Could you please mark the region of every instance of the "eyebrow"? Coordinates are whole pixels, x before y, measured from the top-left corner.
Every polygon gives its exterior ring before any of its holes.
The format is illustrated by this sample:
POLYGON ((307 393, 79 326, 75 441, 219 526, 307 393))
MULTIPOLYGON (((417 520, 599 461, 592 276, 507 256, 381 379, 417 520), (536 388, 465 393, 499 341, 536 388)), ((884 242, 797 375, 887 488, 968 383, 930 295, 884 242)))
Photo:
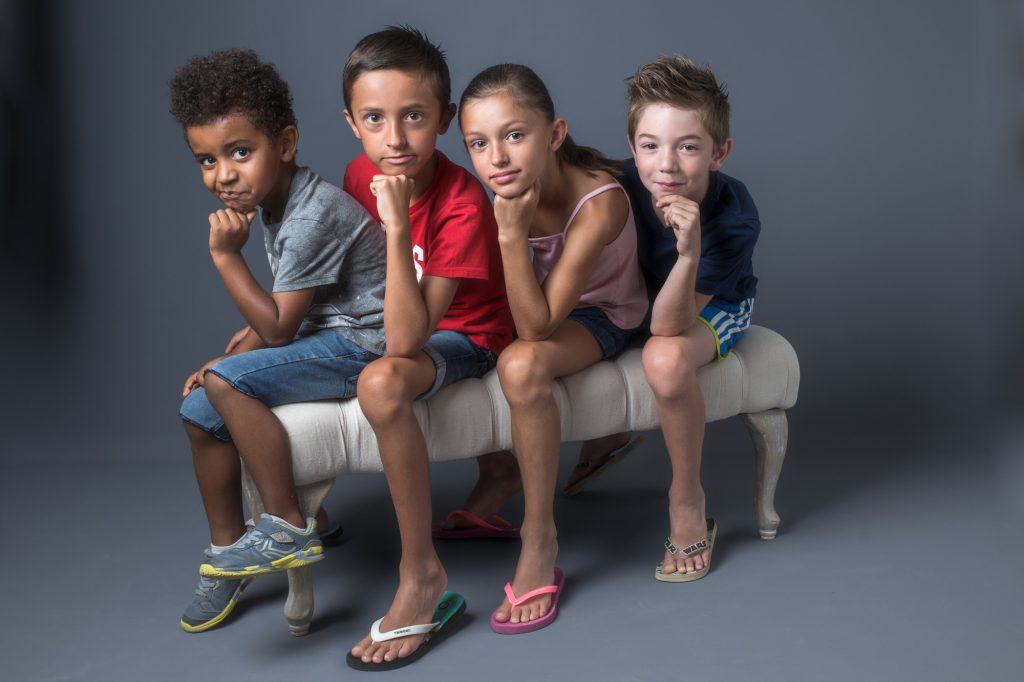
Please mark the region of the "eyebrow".
MULTIPOLYGON (((694 134, 689 134, 691 135, 686 135, 679 138, 675 141, 680 141, 695 140, 699 141, 702 139, 700 135, 694 134)), ((652 134, 648 133, 639 133, 636 138, 648 138, 656 140, 660 138, 652 134)))
MULTIPOLYGON (((500 128, 501 131, 507 132, 514 129, 528 126, 527 121, 515 120, 509 122, 500 128)), ((483 136, 483 133, 472 131, 464 131, 463 136, 468 137, 474 135, 483 136)))
MULTIPOLYGON (((427 109, 430 105, 425 103, 415 102, 403 106, 399 108, 401 111, 420 110, 427 109)), ((380 112, 384 110, 384 108, 380 106, 367 105, 358 109, 358 113, 362 114, 380 112)))

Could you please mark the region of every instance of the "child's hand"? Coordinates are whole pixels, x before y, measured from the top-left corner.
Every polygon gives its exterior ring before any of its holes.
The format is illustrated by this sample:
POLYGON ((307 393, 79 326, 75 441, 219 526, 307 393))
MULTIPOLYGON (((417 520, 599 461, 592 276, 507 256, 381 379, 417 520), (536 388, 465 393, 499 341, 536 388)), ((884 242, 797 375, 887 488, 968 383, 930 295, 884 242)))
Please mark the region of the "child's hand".
POLYGON ((196 372, 190 375, 186 380, 183 389, 182 397, 186 396, 195 389, 204 385, 204 375, 206 370, 227 356, 219 356, 207 362, 196 372))
POLYGON ((210 230, 209 248, 212 254, 239 253, 249 238, 249 227, 256 214, 255 210, 243 213, 230 208, 223 208, 209 215, 210 230))
POLYGON ((700 256, 701 235, 699 204, 687 198, 677 195, 666 195, 657 200, 655 205, 659 212, 665 225, 674 231, 677 241, 677 251, 681 256, 700 256))
POLYGON ((539 200, 540 192, 539 181, 537 181, 524 192, 516 197, 506 198, 495 195, 493 205, 500 236, 527 238, 539 200))
POLYGON ((408 222, 409 209, 415 181, 404 175, 391 176, 382 174, 378 174, 373 176, 370 186, 371 193, 376 196, 378 213, 385 226, 389 230, 408 222))
POLYGON ((235 333, 229 341, 224 351, 225 354, 230 354, 246 336, 251 331, 251 327, 247 325, 235 333))

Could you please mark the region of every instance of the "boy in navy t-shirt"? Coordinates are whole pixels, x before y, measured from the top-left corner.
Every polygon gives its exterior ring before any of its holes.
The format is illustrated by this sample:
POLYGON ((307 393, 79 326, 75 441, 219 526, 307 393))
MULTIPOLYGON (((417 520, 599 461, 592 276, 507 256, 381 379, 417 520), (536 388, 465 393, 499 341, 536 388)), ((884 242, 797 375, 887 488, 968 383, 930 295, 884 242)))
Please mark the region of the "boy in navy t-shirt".
MULTIPOLYGON (((701 367, 726 356, 748 326, 757 284, 750 259, 761 227, 757 210, 743 183, 718 171, 731 151, 728 97, 710 70, 681 57, 661 57, 642 67, 628 80, 629 102, 627 125, 633 160, 626 163, 621 181, 630 195, 638 231, 638 252, 652 295, 650 335, 643 352, 644 373, 655 395, 662 430, 674 472, 669 492, 670 532, 663 560, 656 569, 656 579, 678 583, 697 579, 706 575, 717 529, 713 520, 705 518, 705 496, 699 479, 706 407, 695 373, 701 367)), ((630 449, 629 434, 618 434, 586 443, 565 490, 575 493, 630 449)))

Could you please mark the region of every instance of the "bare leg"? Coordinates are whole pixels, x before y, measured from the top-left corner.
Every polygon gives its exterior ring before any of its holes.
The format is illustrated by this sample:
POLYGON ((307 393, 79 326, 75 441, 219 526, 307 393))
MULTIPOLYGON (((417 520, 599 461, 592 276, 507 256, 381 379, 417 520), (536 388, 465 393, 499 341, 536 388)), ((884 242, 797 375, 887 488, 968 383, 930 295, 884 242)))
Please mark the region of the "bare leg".
MULTIPOLYGON (((524 520, 520 532, 522 547, 512 586, 517 595, 552 583, 558 547, 553 511, 553 502, 561 437, 559 414, 552 390, 552 380, 579 371, 602 359, 602 351, 596 340, 581 324, 567 320, 550 338, 540 342, 516 341, 501 354, 498 365, 499 377, 511 410, 513 439, 522 477, 525 500, 524 520)), ((542 595, 514 609, 505 598, 495 613, 497 622, 527 622, 544 616, 550 608, 551 595, 542 595)))
POLYGON ((219 440, 206 431, 185 422, 184 426, 191 446, 196 477, 208 521, 212 543, 218 545, 231 545, 245 532, 245 523, 242 509, 241 470, 237 451, 232 443, 219 440))
POLYGON ((284 427, 271 410, 263 403, 236 390, 215 374, 207 372, 204 385, 209 401, 221 416, 231 434, 238 452, 244 461, 268 513, 279 517, 299 528, 306 527, 306 522, 299 509, 296 497, 289 441, 284 427))
MULTIPOLYGON (((711 362, 715 358, 716 347, 713 334, 703 323, 696 323, 678 337, 652 337, 643 348, 643 362, 646 378, 654 393, 663 435, 673 471, 669 494, 670 536, 676 546, 684 547, 706 536, 705 498, 700 479, 700 471, 705 419, 705 405, 696 374, 698 368, 711 362)), ((675 557, 666 550, 662 571, 668 573, 679 571, 690 572, 702 569, 710 560, 710 549, 689 557, 675 557)))
MULTIPOLYGON (((476 457, 478 468, 478 480, 461 508, 485 520, 499 511, 504 504, 522 490, 522 483, 517 462, 514 455, 508 451, 499 451, 476 457)), ((444 521, 440 526, 446 529, 472 527, 472 523, 461 517, 444 521)))
POLYGON ((569 488, 589 474, 592 469, 613 452, 628 443, 631 436, 631 432, 623 432, 582 442, 577 464, 571 472, 566 481, 564 488, 569 488))
MULTIPOLYGON (((360 377, 357 393, 361 408, 375 432, 401 535, 402 555, 399 570, 400 583, 393 602, 380 626, 382 631, 430 622, 438 602, 447 585, 447 577, 433 546, 431 535, 431 503, 428 454, 425 440, 413 410, 413 401, 429 388, 435 379, 435 368, 429 356, 421 352, 414 358, 384 357, 368 365, 360 377)), ((350 652, 365 663, 389 661, 412 654, 422 642, 423 635, 415 635, 375 644, 368 634, 350 652)))

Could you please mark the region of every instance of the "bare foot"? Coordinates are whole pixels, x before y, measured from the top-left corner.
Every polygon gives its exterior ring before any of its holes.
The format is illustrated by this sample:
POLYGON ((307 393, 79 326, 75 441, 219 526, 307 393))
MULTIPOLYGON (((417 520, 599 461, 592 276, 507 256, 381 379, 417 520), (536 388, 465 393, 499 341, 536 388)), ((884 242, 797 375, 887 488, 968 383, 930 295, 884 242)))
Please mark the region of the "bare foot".
POLYGON ((631 432, 624 432, 586 441, 581 446, 578 461, 568 477, 564 486, 563 490, 567 490, 592 472, 592 470, 601 464, 614 452, 628 443, 631 436, 631 432))
MULTIPOLYGON (((437 605, 447 586, 447 577, 442 567, 438 563, 436 569, 425 573, 421 571, 414 577, 402 577, 394 600, 379 627, 382 632, 387 632, 401 627, 432 622, 437 605)), ((352 655, 365 663, 379 663, 406 657, 415 652, 423 641, 425 635, 412 635, 382 642, 374 642, 368 634, 350 650, 352 655)))
MULTIPOLYGON (((498 452, 481 456, 478 460, 480 470, 478 480, 461 508, 485 520, 498 512, 505 503, 523 489, 517 460, 511 452, 498 452)), ((454 517, 441 523, 440 527, 447 530, 475 527, 472 522, 462 517, 454 517)))
MULTIPOLYGON (((687 547, 706 538, 708 531, 703 493, 696 503, 675 502, 670 498, 670 522, 671 526, 670 539, 677 548, 687 547)), ((686 557, 680 554, 674 555, 666 549, 661 570, 665 573, 688 573, 701 570, 710 564, 711 554, 711 546, 698 553, 686 557)))
MULTIPOLYGON (((538 588, 551 585, 555 582, 554 570, 558 549, 557 541, 553 532, 546 541, 531 541, 524 538, 522 542, 522 548, 515 576, 512 582, 512 590, 517 595, 522 595, 538 588)), ((502 623, 524 623, 543 617, 551 608, 552 594, 541 594, 516 607, 512 607, 508 599, 504 599, 494 614, 495 620, 502 623)))

